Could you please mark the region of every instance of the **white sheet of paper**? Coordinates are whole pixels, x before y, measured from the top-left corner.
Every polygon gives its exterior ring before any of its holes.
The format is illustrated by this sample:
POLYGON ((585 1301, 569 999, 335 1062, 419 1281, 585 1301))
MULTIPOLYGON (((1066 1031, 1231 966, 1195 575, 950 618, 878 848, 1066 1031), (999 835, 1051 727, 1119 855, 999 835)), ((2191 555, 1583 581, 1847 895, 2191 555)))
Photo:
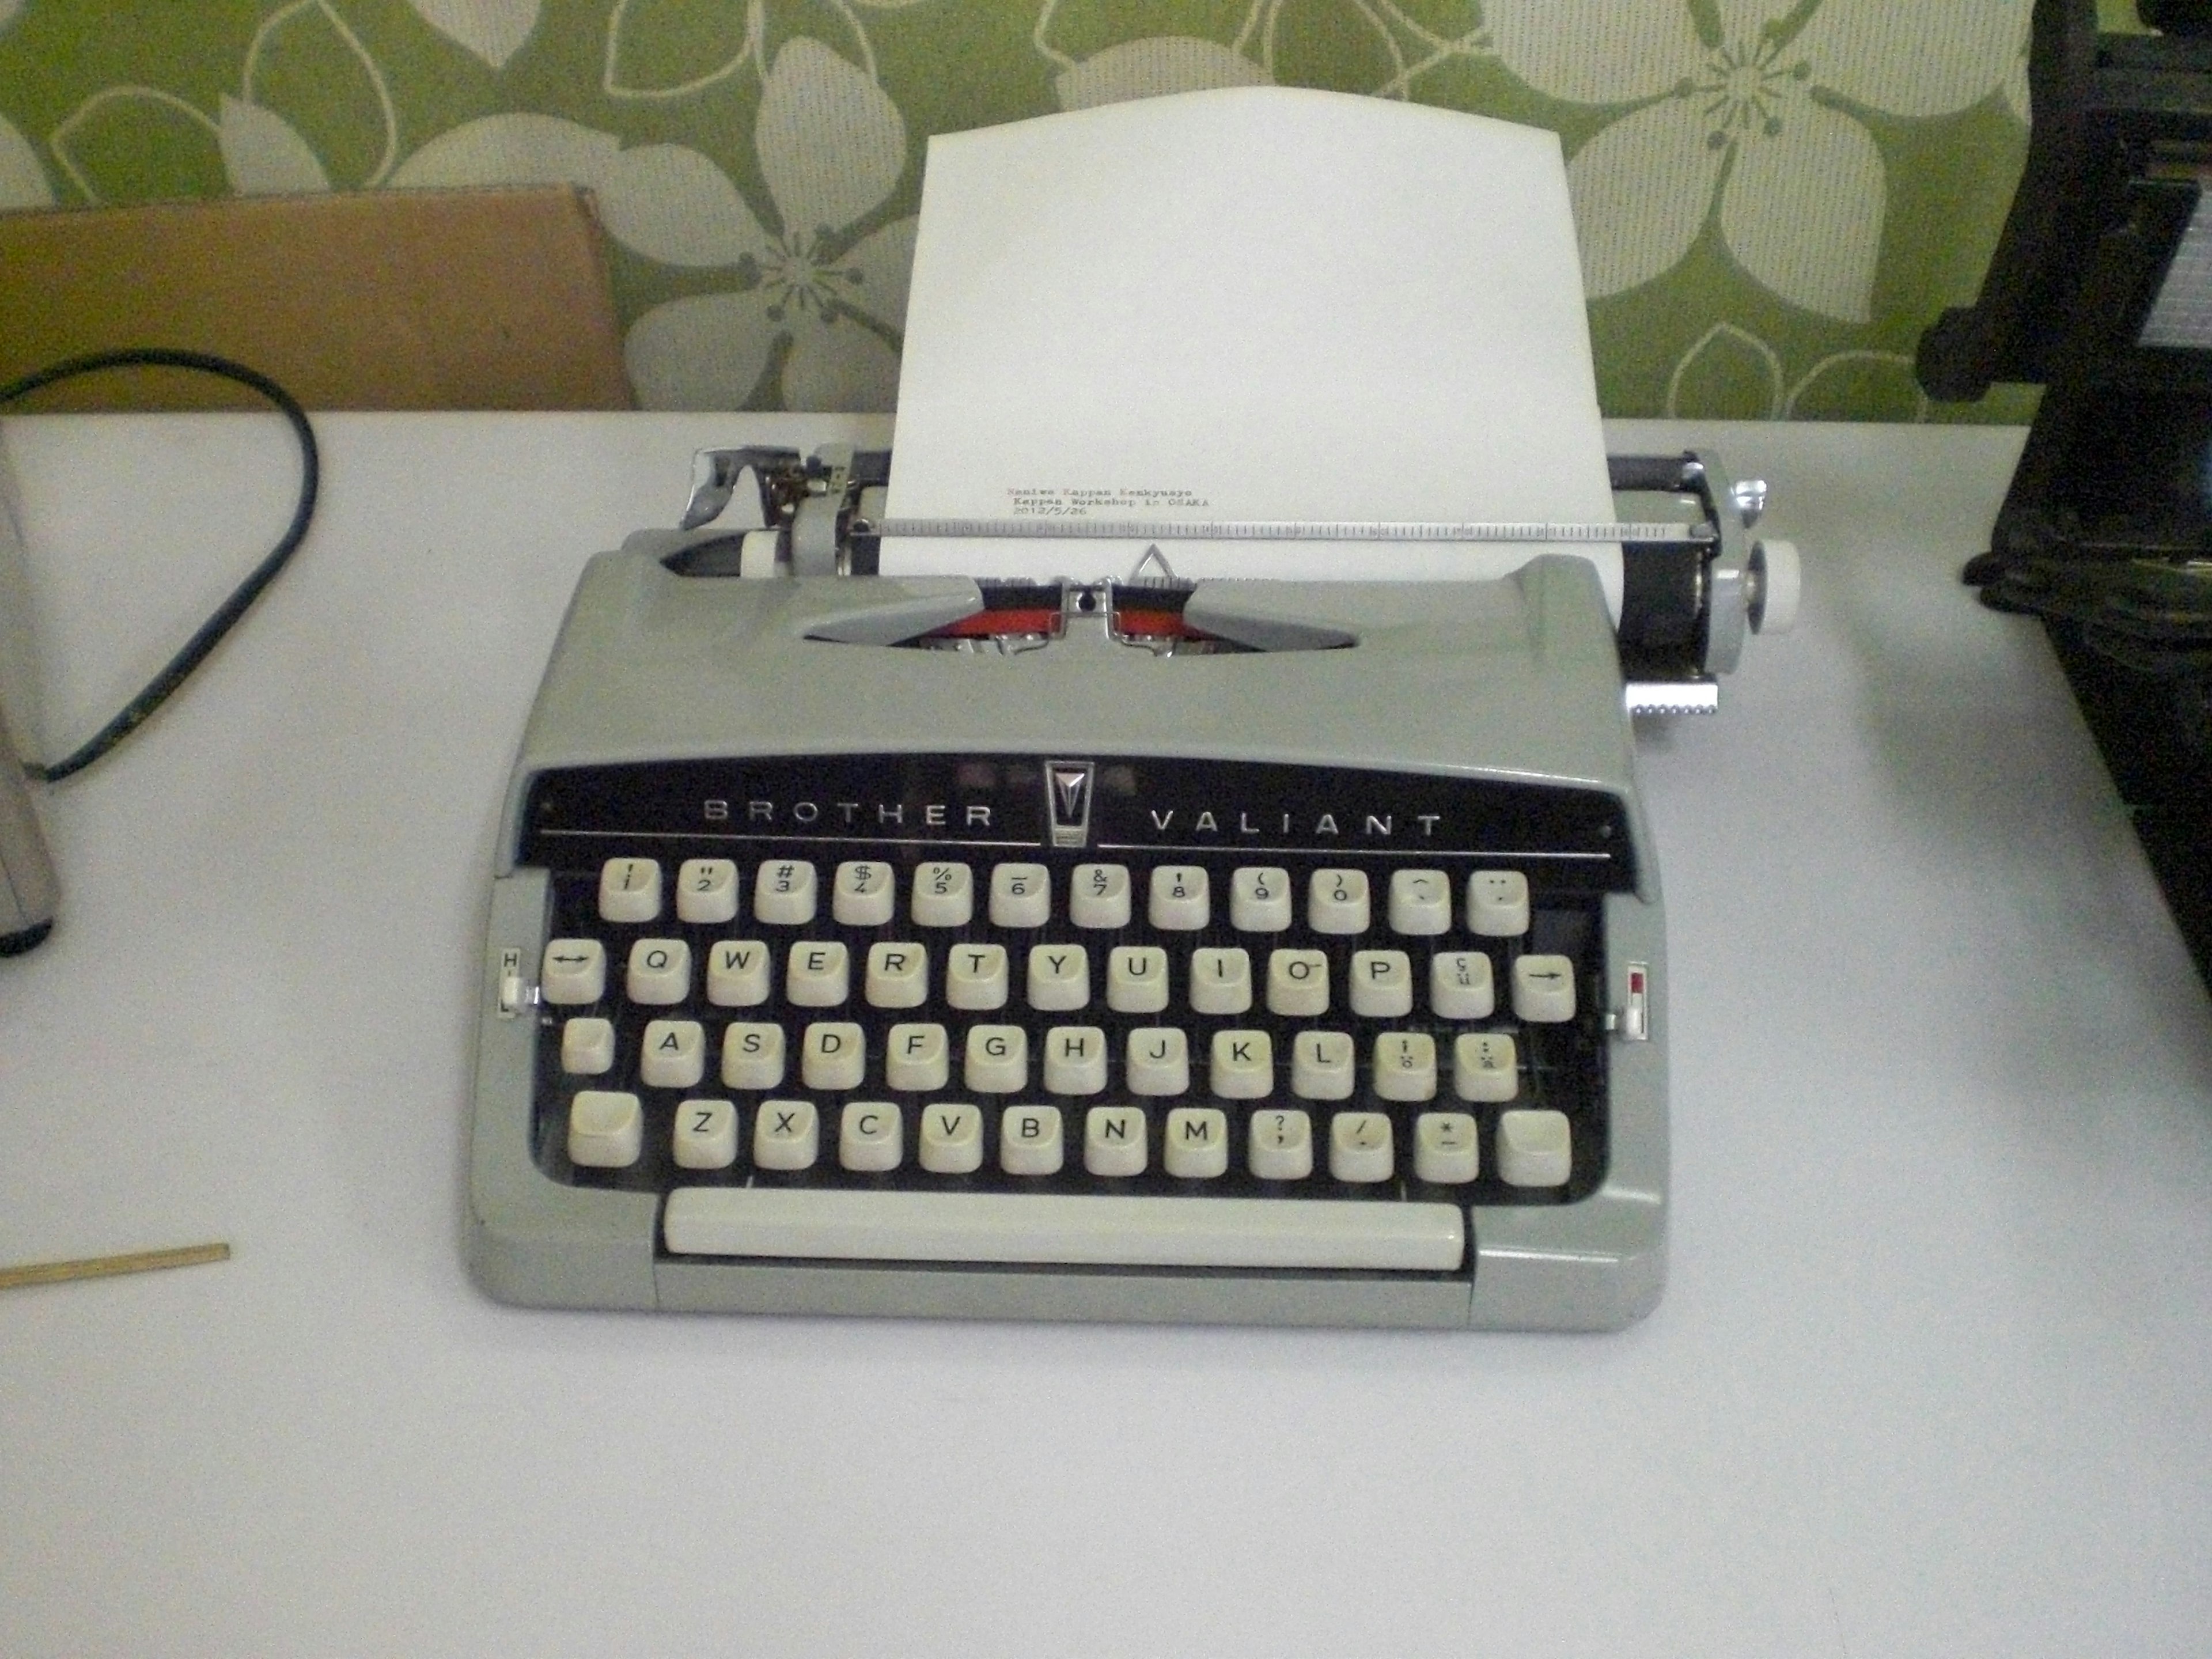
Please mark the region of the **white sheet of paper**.
MULTIPOLYGON (((1166 96, 930 139, 902 363, 888 515, 932 520, 1077 515, 1107 520, 1609 523, 1613 517, 1564 162, 1555 134, 1453 112, 1319 91, 1259 87, 1166 96)), ((1603 544, 1176 542, 1161 546, 1178 575, 1432 579, 1503 574, 1539 550, 1583 552, 1596 562, 1618 615, 1620 550, 1603 544)), ((1127 575, 1146 549, 1143 541, 885 538, 885 574, 1127 575)))

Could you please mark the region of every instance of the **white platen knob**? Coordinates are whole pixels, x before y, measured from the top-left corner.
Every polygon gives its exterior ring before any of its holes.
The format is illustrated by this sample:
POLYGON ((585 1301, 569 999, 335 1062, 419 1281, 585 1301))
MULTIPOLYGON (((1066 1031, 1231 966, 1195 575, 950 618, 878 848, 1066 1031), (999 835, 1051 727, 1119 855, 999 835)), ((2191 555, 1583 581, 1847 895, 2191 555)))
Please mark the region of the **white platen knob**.
POLYGON ((1751 617, 1753 630, 1763 635, 1778 635, 1790 632, 1796 619, 1802 590, 1800 557, 1793 542, 1765 539, 1754 544, 1751 567, 1759 581, 1751 617))
POLYGON ((749 531, 743 538, 740 549, 739 574, 741 578, 772 577, 779 574, 778 556, 781 538, 777 530, 749 531))

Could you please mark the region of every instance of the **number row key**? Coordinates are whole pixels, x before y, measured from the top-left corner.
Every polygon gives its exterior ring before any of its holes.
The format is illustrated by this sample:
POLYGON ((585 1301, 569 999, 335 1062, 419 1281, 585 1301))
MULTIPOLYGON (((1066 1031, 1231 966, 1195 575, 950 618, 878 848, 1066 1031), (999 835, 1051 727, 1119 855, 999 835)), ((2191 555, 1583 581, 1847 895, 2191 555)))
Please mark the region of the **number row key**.
MULTIPOLYGON (((1195 931, 1207 927, 1213 916, 1210 872, 1204 866, 1164 865, 1152 868, 1146 878, 1146 921, 1157 930, 1195 931)), ((1441 869, 1399 869, 1390 873, 1385 913, 1390 931, 1405 936, 1435 936, 1451 931, 1453 884, 1441 869)), ((1314 870, 1306 884, 1307 924, 1322 934, 1356 934, 1369 931, 1374 919, 1370 877, 1362 868, 1314 870)), ((842 926, 878 926, 895 921, 897 908, 896 872, 886 860, 849 860, 836 865, 830 886, 831 918, 842 926)), ((1013 928, 1042 927, 1053 917, 1052 872, 1040 862, 1004 862, 991 866, 986 911, 992 926, 1013 928)), ((937 860, 918 865, 912 878, 909 915, 916 926, 965 927, 975 916, 975 873, 967 863, 937 860)), ((1069 879, 1068 916, 1078 927, 1114 929, 1131 925, 1134 886, 1128 866, 1091 862, 1075 866, 1069 879)), ((1470 873, 1465 886, 1466 927, 1477 935, 1515 938, 1528 929, 1529 898, 1526 878, 1518 872, 1491 870, 1470 873)), ((1230 925, 1242 932, 1285 932, 1293 925, 1292 878, 1282 866, 1240 866, 1231 876, 1230 925)), ((775 860, 758 866, 753 884, 753 915, 764 923, 804 926, 816 920, 819 908, 816 866, 805 860, 775 860)), ((674 884, 676 915, 684 922, 711 925, 732 921, 738 912, 739 877, 734 860, 696 858, 679 865, 674 884)), ((611 922, 648 923, 663 915, 663 870, 653 859, 617 858, 603 865, 598 899, 600 917, 611 922)))

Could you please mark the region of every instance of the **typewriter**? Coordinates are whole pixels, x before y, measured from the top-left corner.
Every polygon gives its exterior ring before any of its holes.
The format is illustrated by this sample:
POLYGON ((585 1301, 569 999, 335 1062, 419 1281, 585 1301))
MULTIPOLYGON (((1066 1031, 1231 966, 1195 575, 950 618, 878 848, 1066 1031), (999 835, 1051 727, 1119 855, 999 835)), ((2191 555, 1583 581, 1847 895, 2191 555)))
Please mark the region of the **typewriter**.
POLYGON ((1663 1284, 1667 1174, 1665 965, 1660 883, 1632 774, 1631 714, 1709 710, 1748 632, 1785 626, 1796 603, 1794 551, 1750 538, 1764 486, 1732 486, 1711 455, 1614 458, 1626 571, 1619 634, 1587 560, 1544 553, 1507 578, 1447 583, 1178 580, 1158 548, 1129 580, 986 581, 877 575, 887 455, 750 450, 701 456, 685 530, 640 532, 583 574, 526 729, 501 828, 483 975, 468 1208, 472 1271, 493 1296, 526 1304, 697 1310, 1532 1328, 1617 1328, 1650 1308, 1663 1284), (750 479, 758 528, 719 527, 750 479))

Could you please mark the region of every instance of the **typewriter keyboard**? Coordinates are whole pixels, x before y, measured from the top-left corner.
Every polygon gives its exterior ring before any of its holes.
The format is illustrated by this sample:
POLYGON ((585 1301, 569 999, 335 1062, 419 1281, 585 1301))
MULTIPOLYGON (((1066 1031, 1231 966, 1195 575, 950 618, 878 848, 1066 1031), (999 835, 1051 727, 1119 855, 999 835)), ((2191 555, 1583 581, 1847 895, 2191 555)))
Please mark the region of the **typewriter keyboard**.
POLYGON ((536 1158, 556 1181, 665 1194, 662 1247, 678 1255, 1459 1271, 1467 1205, 1571 1203, 1602 1180, 1606 1155, 1602 886, 1547 863, 1455 848, 1083 845, 994 848, 927 838, 776 836, 775 822, 719 845, 593 841, 596 860, 557 865, 537 988, 536 1158))

